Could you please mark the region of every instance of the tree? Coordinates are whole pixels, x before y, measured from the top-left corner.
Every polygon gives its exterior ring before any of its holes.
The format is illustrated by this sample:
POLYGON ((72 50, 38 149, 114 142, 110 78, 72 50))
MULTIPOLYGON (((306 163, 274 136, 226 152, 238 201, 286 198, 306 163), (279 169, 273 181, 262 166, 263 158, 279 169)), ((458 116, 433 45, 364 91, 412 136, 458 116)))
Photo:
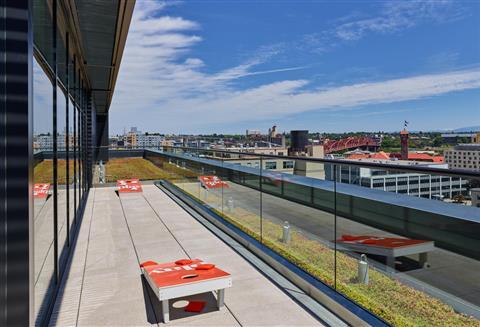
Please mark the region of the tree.
POLYGON ((456 203, 464 203, 465 201, 465 197, 461 194, 457 194, 459 195, 455 195, 453 198, 453 202, 456 203))
POLYGON ((440 147, 443 143, 442 141, 442 137, 439 135, 437 136, 435 136, 432 142, 432 146, 436 147, 440 147))

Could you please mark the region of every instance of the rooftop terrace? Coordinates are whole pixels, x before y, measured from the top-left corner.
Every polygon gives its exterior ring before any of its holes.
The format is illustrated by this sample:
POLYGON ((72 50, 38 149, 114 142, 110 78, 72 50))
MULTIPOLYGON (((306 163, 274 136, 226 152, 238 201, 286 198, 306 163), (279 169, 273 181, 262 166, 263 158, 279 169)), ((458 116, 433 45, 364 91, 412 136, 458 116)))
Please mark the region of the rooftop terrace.
MULTIPOLYGON (((298 289, 279 279, 274 283, 238 253, 242 246, 233 241, 224 242, 205 227, 156 186, 144 184, 142 193, 117 195, 113 187, 95 188, 91 190, 80 230, 74 246, 74 253, 70 258, 49 325, 155 325, 161 322, 161 305, 151 290, 142 279, 139 263, 145 261, 171 262, 181 258, 198 258, 214 263, 232 274, 233 287, 226 291, 225 307, 218 311, 213 293, 204 293, 187 299, 201 299, 207 302, 206 309, 201 314, 185 313, 182 307, 186 301, 170 300, 170 325, 214 326, 223 325, 233 326, 254 325, 275 326, 284 325, 307 326, 323 326, 321 322, 292 299, 292 293, 308 302, 308 298, 298 289)), ((322 320, 343 324, 330 313, 315 304, 312 309, 323 312, 322 320)))

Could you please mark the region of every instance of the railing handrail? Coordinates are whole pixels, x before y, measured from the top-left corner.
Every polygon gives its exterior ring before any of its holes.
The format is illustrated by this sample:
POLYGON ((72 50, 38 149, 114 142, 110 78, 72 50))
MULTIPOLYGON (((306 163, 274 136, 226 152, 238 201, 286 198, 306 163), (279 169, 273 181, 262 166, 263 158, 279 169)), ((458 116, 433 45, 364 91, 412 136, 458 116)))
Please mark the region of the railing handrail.
MULTIPOLYGON (((271 155, 246 152, 232 151, 217 149, 206 149, 187 147, 159 146, 153 148, 164 148, 177 150, 200 151, 230 154, 245 155, 261 158, 269 158, 295 160, 328 164, 344 165, 371 168, 381 168, 387 170, 394 171, 411 172, 425 174, 429 174, 427 173, 438 175, 456 177, 462 177, 476 179, 480 179, 480 172, 471 171, 459 169, 447 169, 443 168, 421 167, 388 164, 365 162, 359 162, 337 159, 316 158, 297 156, 271 155)), ((154 150, 151 148, 139 147, 137 148, 128 148, 123 150, 154 150)), ((108 147, 112 150, 122 151, 122 150, 108 147)))
MULTIPOLYGON (((106 148, 109 150, 121 151, 136 150, 154 150, 151 148, 162 148, 195 151, 206 151, 219 153, 243 155, 247 155, 260 158, 265 158, 295 160, 328 164, 332 164, 354 166, 368 168, 380 168, 391 171, 408 172, 427 174, 431 174, 455 177, 462 177, 474 179, 480 179, 480 172, 458 169, 451 169, 439 168, 410 166, 378 163, 366 162, 360 162, 338 159, 313 158, 311 157, 293 156, 277 155, 261 154, 246 152, 233 151, 218 149, 207 149, 187 147, 164 146, 142 147, 118 147, 103 146, 94 148, 106 148)), ((216 158, 220 160, 221 158, 216 158)))

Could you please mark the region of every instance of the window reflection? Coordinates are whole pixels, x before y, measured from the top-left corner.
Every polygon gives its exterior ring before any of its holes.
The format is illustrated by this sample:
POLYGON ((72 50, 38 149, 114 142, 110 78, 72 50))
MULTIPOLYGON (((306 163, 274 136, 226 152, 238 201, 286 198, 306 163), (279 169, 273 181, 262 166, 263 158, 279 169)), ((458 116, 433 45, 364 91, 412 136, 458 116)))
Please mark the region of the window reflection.
POLYGON ((57 192, 58 196, 57 203, 57 223, 58 245, 59 265, 63 265, 62 253, 66 253, 64 250, 64 246, 66 242, 67 232, 66 233, 67 223, 67 192, 66 192, 68 185, 66 178, 66 169, 67 165, 66 154, 66 145, 68 141, 68 136, 66 126, 66 98, 61 88, 57 86, 57 155, 58 159, 57 164, 57 172, 58 176, 57 181, 57 192))
POLYGON ((72 225, 74 221, 75 206, 74 197, 74 183, 75 175, 74 177, 75 148, 74 127, 73 129, 74 111, 73 104, 69 98, 69 106, 68 110, 69 114, 68 121, 68 134, 69 156, 69 178, 68 182, 69 192, 69 215, 70 227, 69 225, 70 231, 72 225))
POLYGON ((33 106, 34 130, 33 140, 34 154, 34 197, 34 263, 35 313, 38 318, 43 316, 54 286, 54 257, 53 242, 54 238, 53 211, 53 117, 52 84, 38 63, 34 60, 33 96, 34 102, 33 106))

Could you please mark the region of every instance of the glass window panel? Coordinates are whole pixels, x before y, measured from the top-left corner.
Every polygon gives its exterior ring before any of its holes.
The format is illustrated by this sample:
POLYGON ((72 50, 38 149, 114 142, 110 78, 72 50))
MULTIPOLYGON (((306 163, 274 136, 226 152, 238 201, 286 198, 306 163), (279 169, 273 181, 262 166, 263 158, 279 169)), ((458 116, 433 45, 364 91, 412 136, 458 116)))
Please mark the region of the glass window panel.
POLYGON ((52 33, 53 27, 52 12, 51 3, 45 0, 33 0, 33 21, 34 39, 34 43, 36 47, 52 68, 53 66, 53 37, 52 33))
POLYGON ((66 85, 66 71, 67 73, 66 66, 66 39, 65 32, 59 28, 58 28, 56 33, 57 39, 57 75, 63 85, 66 85))
POLYGON ((53 91, 52 84, 36 60, 33 60, 33 119, 34 131, 33 135, 34 157, 34 272, 34 311, 37 322, 41 321, 45 315, 45 311, 51 298, 54 284, 54 252, 53 248, 54 234, 53 221, 54 217, 53 198, 52 194, 53 188, 53 105, 52 97, 53 91))
POLYGON ((80 125, 81 115, 78 107, 77 104, 75 108, 76 120, 76 127, 75 134, 76 132, 76 137, 75 139, 77 152, 76 153, 76 190, 77 204, 79 207, 80 203, 81 196, 80 187, 80 174, 81 176, 80 167, 81 150, 80 143, 81 134, 80 131, 80 125))
POLYGON ((79 98, 78 119, 78 125, 79 141, 78 139, 79 145, 79 156, 78 165, 79 181, 78 185, 79 191, 79 195, 80 201, 82 200, 83 192, 83 187, 82 189, 83 181, 83 151, 84 151, 82 139, 83 139, 83 121, 82 104, 82 100, 81 102, 82 97, 80 96, 81 92, 79 92, 79 98))
POLYGON ((75 199, 74 195, 75 175, 74 167, 75 157, 75 152, 74 123, 74 109, 72 101, 69 98, 69 105, 68 110, 69 114, 68 125, 68 134, 69 156, 69 164, 68 162, 69 172, 68 186, 69 188, 69 213, 70 227, 69 225, 70 231, 72 225, 74 221, 75 211, 75 199))
POLYGON ((66 190, 68 186, 66 178, 66 169, 67 165, 66 156, 66 144, 68 137, 66 129, 66 98, 60 87, 57 87, 57 152, 58 156, 57 167, 57 191, 58 196, 57 209, 57 225, 58 245, 59 265, 62 265, 65 257, 66 250, 64 246, 66 242, 67 205, 67 194, 66 190))

